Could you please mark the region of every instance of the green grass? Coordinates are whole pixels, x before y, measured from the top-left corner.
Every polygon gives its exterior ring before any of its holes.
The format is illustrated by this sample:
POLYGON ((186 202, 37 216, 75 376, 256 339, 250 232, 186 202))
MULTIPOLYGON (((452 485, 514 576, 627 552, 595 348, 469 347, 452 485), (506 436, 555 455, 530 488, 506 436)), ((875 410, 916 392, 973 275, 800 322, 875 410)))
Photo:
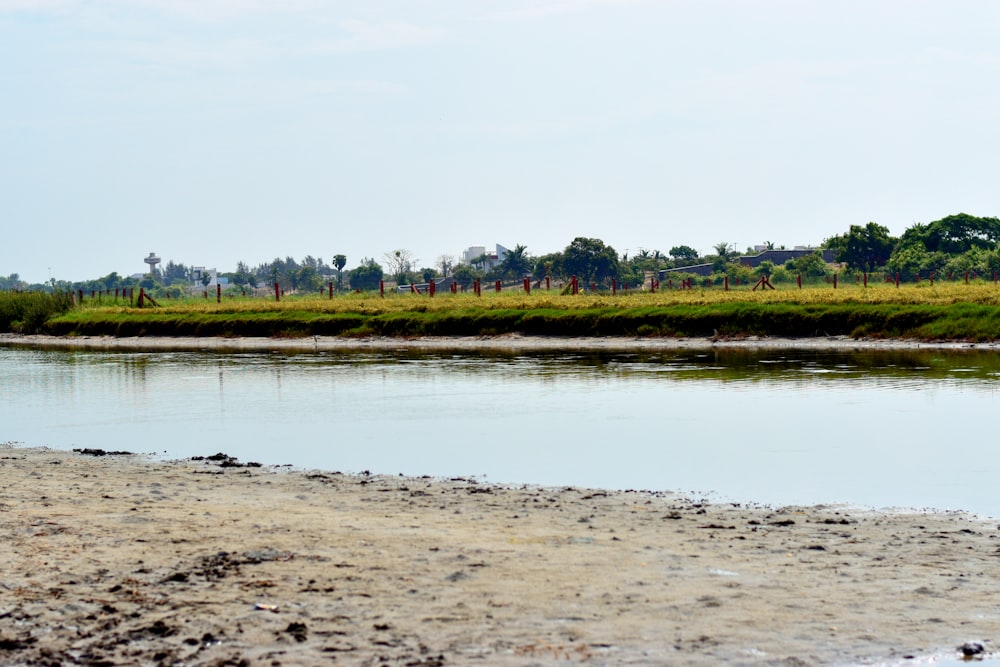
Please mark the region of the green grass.
POLYGON ((52 294, 41 292, 0 292, 0 332, 9 332, 25 334, 39 333, 43 331, 47 321, 55 315, 68 311, 72 306, 72 298, 68 293, 52 294))
POLYGON ((605 293, 572 296, 538 290, 529 295, 519 292, 425 296, 392 294, 349 294, 330 299, 313 296, 292 296, 281 299, 227 298, 221 303, 201 298, 161 301, 161 307, 138 308, 86 298, 81 306, 73 306, 71 296, 39 293, 0 294, 0 331, 65 335, 224 337, 383 336, 479 336, 512 333, 540 336, 710 337, 778 336, 805 337, 832 335, 978 341, 1000 340, 1000 285, 981 281, 970 285, 951 283, 863 287, 848 284, 836 289, 820 286, 800 290, 786 287, 766 292, 732 289, 669 290, 612 295, 605 293))

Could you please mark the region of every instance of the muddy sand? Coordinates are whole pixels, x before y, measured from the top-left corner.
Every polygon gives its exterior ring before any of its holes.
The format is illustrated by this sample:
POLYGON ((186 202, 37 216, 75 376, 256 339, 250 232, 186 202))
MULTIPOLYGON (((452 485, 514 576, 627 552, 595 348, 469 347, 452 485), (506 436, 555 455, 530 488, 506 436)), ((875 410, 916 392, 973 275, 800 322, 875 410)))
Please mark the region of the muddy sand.
POLYGON ((924 349, 947 350, 1000 350, 1000 342, 923 341, 907 339, 861 339, 844 336, 796 338, 754 336, 734 338, 594 337, 562 337, 509 334, 490 336, 367 337, 357 338, 314 336, 294 338, 238 337, 142 337, 21 335, 0 333, 0 346, 93 350, 139 351, 175 350, 182 351, 241 352, 266 351, 302 352, 403 351, 478 350, 528 352, 561 351, 661 351, 721 348, 766 349, 810 349, 836 351, 867 350, 913 350, 924 349))
POLYGON ((7 446, 0 447, 0 563, 0 664, 369 665, 659 665, 782 665, 901 664, 935 655, 959 656, 962 644, 979 641, 989 654, 1000 631, 1000 530, 994 521, 957 513, 885 513, 830 506, 773 508, 703 502, 670 493, 500 486, 469 479, 404 478, 247 466, 226 458, 164 462, 137 456, 89 454, 7 446))

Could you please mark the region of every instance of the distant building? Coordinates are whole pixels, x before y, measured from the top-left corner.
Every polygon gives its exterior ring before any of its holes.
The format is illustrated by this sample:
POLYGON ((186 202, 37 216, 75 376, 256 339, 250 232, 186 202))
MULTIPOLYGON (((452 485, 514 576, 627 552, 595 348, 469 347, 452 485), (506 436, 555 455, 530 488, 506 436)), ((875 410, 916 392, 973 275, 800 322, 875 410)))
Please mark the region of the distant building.
POLYGON ((217 269, 202 266, 198 267, 192 267, 192 279, 195 287, 203 286, 212 287, 221 284, 226 284, 220 282, 217 269), (206 286, 204 282, 205 275, 209 276, 209 280, 206 286))
POLYGON ((463 252, 461 256, 460 263, 470 265, 476 264, 481 269, 485 271, 491 270, 503 262, 510 250, 497 243, 495 247, 495 252, 487 252, 486 246, 472 246, 463 252))

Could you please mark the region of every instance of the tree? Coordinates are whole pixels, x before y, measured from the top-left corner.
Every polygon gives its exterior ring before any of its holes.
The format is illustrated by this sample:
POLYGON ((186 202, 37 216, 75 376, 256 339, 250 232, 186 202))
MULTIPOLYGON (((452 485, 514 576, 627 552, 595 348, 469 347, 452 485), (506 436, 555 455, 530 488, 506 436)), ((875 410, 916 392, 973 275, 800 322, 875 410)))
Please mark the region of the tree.
POLYGON ((407 282, 409 273, 413 271, 413 267, 416 261, 411 252, 405 249, 396 249, 383 255, 388 267, 388 272, 398 284, 403 284, 407 282))
POLYGON ((522 245, 516 245, 514 249, 508 251, 499 268, 502 276, 513 278, 522 278, 531 272, 531 267, 530 258, 526 253, 526 246, 522 245))
POLYGON ((564 275, 563 264, 563 254, 558 253, 550 253, 533 259, 533 268, 532 273, 536 278, 553 277, 564 275))
POLYGON ((594 238, 577 237, 563 252, 563 267, 567 274, 577 276, 584 284, 603 283, 612 277, 617 275, 619 266, 617 253, 614 248, 605 244, 602 240, 594 238))
POLYGON ((306 264, 299 269, 296 278, 296 283, 297 289, 306 292, 315 292, 322 289, 323 281, 315 266, 306 264))
POLYGON ((454 269, 453 277, 458 284, 464 287, 469 287, 477 279, 481 277, 481 273, 474 269, 469 264, 461 264, 454 269))
POLYGON ((379 288, 379 284, 383 277, 383 268, 372 259, 368 258, 364 258, 358 267, 349 272, 349 284, 352 289, 361 290, 373 290, 379 288))
POLYGON ((919 243, 929 252, 941 252, 954 255, 966 252, 974 248, 991 249, 1000 241, 1000 218, 977 217, 962 213, 958 213, 924 225, 915 225, 906 231, 900 241, 900 248, 919 243))
POLYGON ((441 276, 446 277, 452 274, 455 264, 454 257, 450 255, 442 255, 437 258, 436 266, 440 271, 441 276))
POLYGON ((338 290, 342 289, 342 285, 343 269, 346 264, 347 260, 346 256, 342 254, 336 254, 333 258, 333 264, 338 273, 338 290))
POLYGON ((683 245, 670 248, 669 254, 676 262, 682 262, 693 263, 697 261, 699 257, 699 253, 694 249, 689 246, 683 245))
POLYGON ((864 227, 857 225, 852 225, 847 233, 827 240, 824 244, 827 248, 836 251, 836 260, 845 263, 849 268, 862 271, 871 271, 886 264, 892 253, 897 240, 890 236, 888 228, 869 221, 864 227))

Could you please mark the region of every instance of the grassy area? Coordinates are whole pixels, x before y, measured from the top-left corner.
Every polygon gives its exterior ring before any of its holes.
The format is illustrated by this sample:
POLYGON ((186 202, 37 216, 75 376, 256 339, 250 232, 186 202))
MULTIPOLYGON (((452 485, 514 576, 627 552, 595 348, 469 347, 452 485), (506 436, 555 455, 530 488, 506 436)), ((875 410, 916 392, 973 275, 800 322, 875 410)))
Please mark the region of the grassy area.
POLYGON ((41 292, 0 292, 0 332, 10 332, 30 334, 42 332, 48 320, 55 315, 69 310, 72 306, 72 297, 68 294, 52 294, 41 292))
POLYGON ((164 302, 157 308, 136 308, 89 302, 46 321, 45 331, 59 335, 166 336, 352 336, 493 335, 507 333, 554 336, 807 336, 838 335, 986 341, 1000 339, 1000 285, 985 283, 926 283, 902 286, 880 285, 863 288, 854 284, 797 289, 793 286, 767 292, 720 288, 617 294, 560 295, 555 291, 484 293, 482 297, 438 293, 434 298, 410 294, 364 295, 287 297, 278 302, 273 299, 228 298, 220 304, 204 299, 164 302))

